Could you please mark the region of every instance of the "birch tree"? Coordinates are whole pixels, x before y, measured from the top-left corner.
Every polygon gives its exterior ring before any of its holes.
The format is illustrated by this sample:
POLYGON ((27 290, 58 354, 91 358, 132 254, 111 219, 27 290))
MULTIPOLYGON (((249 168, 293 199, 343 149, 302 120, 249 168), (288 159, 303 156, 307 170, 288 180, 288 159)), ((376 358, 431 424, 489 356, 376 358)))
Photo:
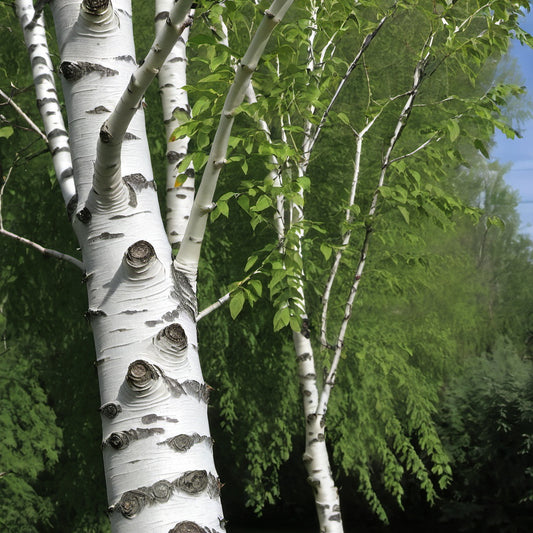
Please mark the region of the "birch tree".
MULTIPOLYGON (((176 42, 192 23, 192 2, 183 1, 158 5, 157 20, 164 20, 142 65, 137 67, 131 21, 131 4, 127 1, 55 1, 51 4, 61 58, 60 71, 68 119, 68 129, 63 125, 44 28, 41 4, 36 10, 31 2, 22 0, 15 3, 32 63, 38 101, 45 128, 44 134, 54 160, 58 182, 82 252, 82 260, 51 251, 1 228, 3 235, 16 238, 46 254, 65 259, 82 269, 89 296, 88 316, 94 335, 100 386, 104 460, 112 531, 219 531, 225 527, 219 497, 220 483, 214 465, 206 408, 210 391, 200 370, 196 332, 196 277, 201 243, 218 176, 223 166, 235 109, 242 101, 245 89, 274 28, 281 20, 292 2, 275 1, 266 13, 238 67, 235 80, 230 88, 201 186, 192 207, 183 243, 175 260, 160 216, 144 125, 142 101, 146 88, 160 70, 176 42)), ((171 74, 163 68, 163 104, 171 123, 173 98, 166 93, 181 89, 180 80, 173 84, 171 74)), ((168 220, 167 230, 170 235, 178 234, 181 220, 189 218, 188 214, 168 220)), ((173 57, 185 58, 177 45, 173 57)), ((174 152, 169 150, 166 157, 173 163, 174 152)), ((171 186, 168 195, 180 197, 171 186)))
MULTIPOLYGON (((306 444, 304 458, 322 532, 343 532, 339 498, 326 444, 326 416, 342 360, 360 350, 353 332, 354 310, 373 235, 399 220, 408 223, 422 210, 432 219, 450 219, 457 211, 475 213, 435 184, 439 174, 431 165, 450 168, 459 161, 450 147, 460 136, 480 151, 495 125, 509 133, 510 129, 497 117, 507 96, 521 92, 517 87, 490 87, 474 96, 422 90, 452 63, 472 79, 494 52, 505 50, 512 35, 528 40, 517 24, 518 10, 529 2, 434 2, 309 2, 299 6, 289 25, 275 31, 276 42, 267 48, 268 40, 291 6, 291 1, 203 6, 180 0, 155 2, 156 38, 143 61, 137 61, 133 41, 131 4, 126 0, 52 0, 51 4, 60 58, 58 66, 68 121, 64 122, 44 28, 43 3, 17 0, 15 4, 29 54, 44 131, 3 91, 2 97, 49 148, 61 193, 82 252, 80 260, 11 232, 0 219, 0 233, 44 253, 82 269, 90 303, 87 313, 94 335, 101 395, 102 440, 111 523, 114 531, 214 532, 225 529, 206 410, 210 387, 202 379, 195 322, 226 303, 235 319, 246 302, 256 303, 267 285, 275 308, 274 331, 291 328, 304 409, 306 444), (249 215, 253 230, 273 226, 273 242, 249 254, 244 277, 216 302, 197 312, 197 277, 200 254, 208 219, 227 215, 235 203, 249 215), (354 171, 340 182, 349 193, 341 201, 341 239, 310 239, 311 232, 320 232, 324 223, 309 216, 310 191, 327 189, 311 179, 319 138, 334 128, 347 130, 355 139, 349 151, 354 171), (158 74, 166 136, 166 226, 160 214, 144 123, 143 94, 158 74), (407 44, 413 47, 397 80, 384 84, 372 52, 379 42, 385 49, 399 37, 392 29, 405 27, 412 16, 423 30, 407 44), (195 43, 211 73, 187 86, 187 44, 193 19, 207 21, 213 38, 199 37, 195 43), (222 172, 245 177, 239 189, 216 196, 217 179, 222 172), (267 53, 255 87, 250 81, 266 48, 267 53), (425 126, 405 142, 406 125, 425 126), (316 248, 322 256, 321 275, 316 276, 316 248), (319 305, 312 285, 321 284, 319 305), (246 179, 263 171, 264 181, 246 179), (346 95, 354 75, 359 80, 346 95)), ((398 392, 402 409, 407 405, 407 430, 403 429, 395 406, 379 415, 382 432, 376 439, 376 454, 387 467, 386 487, 401 505, 403 473, 415 475, 431 500, 435 494, 433 473, 442 486, 448 481, 449 466, 431 421, 433 404, 420 390, 398 392)), ((385 515, 370 481, 368 453, 347 461, 374 509, 385 515)), ((395 378, 416 377, 420 369, 403 362, 395 378)), ((12 164, 5 176, 0 201, 17 168, 12 164)))

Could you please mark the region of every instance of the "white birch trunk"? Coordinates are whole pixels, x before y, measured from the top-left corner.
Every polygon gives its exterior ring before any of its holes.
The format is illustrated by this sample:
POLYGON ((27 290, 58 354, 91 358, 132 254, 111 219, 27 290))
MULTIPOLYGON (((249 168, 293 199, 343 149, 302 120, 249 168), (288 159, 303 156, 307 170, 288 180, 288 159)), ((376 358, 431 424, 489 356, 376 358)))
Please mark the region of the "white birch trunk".
MULTIPOLYGON (((182 117, 191 117, 191 109, 189 104, 187 92, 183 88, 186 84, 186 72, 187 66, 186 45, 189 32, 188 27, 179 38, 160 70, 158 76, 165 128, 167 168, 166 181, 166 227, 169 240, 173 248, 179 248, 184 236, 194 199, 195 185, 195 177, 193 165, 181 174, 178 169, 180 163, 187 153, 189 139, 186 137, 171 141, 172 132, 185 121, 182 117)), ((166 18, 174 3, 173 0, 156 0, 155 26, 158 31, 164 26, 166 18)))
POLYGON ((102 138, 101 127, 119 101, 136 67, 131 24, 131 7, 128 0, 115 0, 112 8, 92 2, 93 10, 80 8, 80 0, 53 0, 53 10, 61 57, 61 70, 66 101, 78 203, 73 223, 83 254, 89 300, 88 316, 94 333, 101 398, 104 461, 111 522, 113 532, 149 532, 200 533, 220 531, 223 527, 218 478, 214 467, 207 415, 208 386, 204 382, 199 364, 195 322, 196 302, 194 283, 173 268, 170 247, 162 222, 154 186, 141 105, 135 113, 124 138, 119 165, 96 154, 97 139, 102 138))

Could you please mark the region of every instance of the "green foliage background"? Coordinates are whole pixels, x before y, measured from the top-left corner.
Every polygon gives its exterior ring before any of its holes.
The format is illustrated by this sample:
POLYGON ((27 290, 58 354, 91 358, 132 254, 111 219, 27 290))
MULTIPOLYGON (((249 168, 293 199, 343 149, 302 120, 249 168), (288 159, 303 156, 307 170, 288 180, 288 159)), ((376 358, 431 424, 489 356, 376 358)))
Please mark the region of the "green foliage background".
MULTIPOLYGON (((495 125, 513 135, 505 105, 516 102, 520 83, 501 88, 495 84, 496 67, 513 33, 494 28, 488 38, 460 43, 460 53, 452 53, 443 31, 432 65, 439 66, 429 77, 398 146, 398 154, 409 152, 435 132, 442 140, 408 160, 395 164, 381 197, 369 261, 328 415, 328 435, 348 520, 356 488, 383 520, 412 497, 412 486, 421 487, 428 499, 441 502, 429 520, 466 518, 462 523, 474 531, 486 506, 483 491, 502 482, 494 468, 493 443, 505 442, 506 458, 522 481, 499 494, 503 506, 529 504, 532 492, 529 462, 521 462, 531 438, 529 394, 533 295, 531 243, 517 232, 516 197, 503 182, 505 169, 487 160, 495 125), (472 483, 480 469, 494 475, 486 485, 472 483), (493 413, 497 408, 510 412, 502 427, 493 413), (456 97, 444 106, 436 103, 451 95, 456 97)), ((200 270, 200 308, 235 287, 251 254, 265 265, 264 272, 236 290, 248 303, 234 322, 225 308, 200 321, 201 355, 207 382, 216 388, 211 418, 228 517, 236 523, 245 516, 244 505, 257 512, 282 509, 299 522, 312 511, 312 498, 299 462, 303 446, 303 425, 290 328, 272 332, 276 313, 290 290, 287 279, 273 286, 276 235, 271 222, 276 191, 266 178, 271 152, 294 166, 284 174, 284 196, 297 200, 300 185, 307 189, 304 252, 312 339, 317 340, 322 287, 344 227, 342 219, 353 169, 354 138, 352 131, 386 104, 377 125, 366 138, 357 208, 361 214, 368 209, 383 151, 403 102, 388 99, 407 90, 425 33, 446 2, 403 2, 365 54, 365 65, 353 73, 323 132, 305 179, 293 179, 307 106, 313 104, 322 111, 356 49, 392 2, 361 2, 357 17, 349 16, 353 2, 328 2, 332 15, 319 38, 326 39, 339 27, 338 53, 318 81, 307 83, 304 8, 296 6, 275 36, 255 77, 260 101, 240 112, 200 270), (257 131, 256 116, 294 116, 288 145, 280 142, 280 122, 271 121, 272 145, 257 131)), ((0 524, 9 530, 16 524, 28 531, 98 532, 107 530, 100 446, 99 403, 90 332, 82 317, 87 303, 78 275, 70 266, 44 259, 4 237, 0 242, 1 357, 0 472, 0 524)), ((75 255, 76 247, 44 147, 5 104, 0 111, 13 135, 0 139, 2 175, 16 162, 3 202, 4 226, 36 241, 75 255)), ((230 55, 240 56, 261 9, 244 2, 227 2, 231 52, 218 44, 210 26, 216 25, 219 6, 196 21, 192 42, 190 93, 194 116, 184 132, 194 134, 191 153, 199 175, 227 82, 233 77, 230 55)), ((0 42, 2 86, 34 119, 37 115, 21 33, 9 5, 1 4, 1 28, 10 38, 0 42)), ((149 89, 147 116, 155 175, 164 176, 165 146, 156 88, 149 89)), ((330 320, 338 322, 362 238, 358 233, 342 264, 330 320)), ((152 40, 143 20, 153 19, 149 3, 136 1, 134 7, 139 59, 152 40)), ((478 5, 466 0, 450 11, 450 26, 478 5)), ((501 10, 509 28, 515 23, 507 2, 493 2, 493 10, 501 10)), ((361 215, 352 226, 360 232, 367 222, 361 215)), ((326 365, 329 353, 316 350, 326 365)))

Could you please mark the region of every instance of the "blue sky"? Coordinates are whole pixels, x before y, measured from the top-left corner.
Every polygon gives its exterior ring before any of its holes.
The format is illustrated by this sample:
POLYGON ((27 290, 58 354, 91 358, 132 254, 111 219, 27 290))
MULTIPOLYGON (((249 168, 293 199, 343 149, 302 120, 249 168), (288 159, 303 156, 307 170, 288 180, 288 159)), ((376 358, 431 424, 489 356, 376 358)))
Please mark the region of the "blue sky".
MULTIPOLYGON (((510 140, 500 133, 496 134, 496 144, 491 153, 492 159, 496 159, 502 163, 507 162, 512 163, 512 168, 505 176, 508 184, 520 193, 520 203, 518 208, 521 220, 521 231, 528 234, 533 240, 533 118, 524 123, 520 129, 522 135, 521 139, 510 140)), ((533 101, 533 49, 514 42, 511 52, 511 57, 516 59, 521 69, 524 82, 528 90, 529 99, 533 101)), ((523 18, 521 25, 523 29, 533 35, 533 10, 523 18)))

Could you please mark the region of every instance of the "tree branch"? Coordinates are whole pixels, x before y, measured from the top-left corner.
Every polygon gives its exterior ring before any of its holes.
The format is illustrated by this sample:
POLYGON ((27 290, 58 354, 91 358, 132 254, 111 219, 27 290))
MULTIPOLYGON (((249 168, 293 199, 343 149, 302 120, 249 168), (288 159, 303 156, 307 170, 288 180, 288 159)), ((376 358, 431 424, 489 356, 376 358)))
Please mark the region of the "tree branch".
POLYGON ((367 217, 370 222, 367 223, 359 261, 345 307, 344 314, 335 345, 335 350, 332 362, 324 383, 317 409, 317 415, 324 415, 327 409, 330 395, 335 382, 337 368, 342 354, 347 327, 352 315, 353 302, 357 293, 366 262, 370 239, 373 229, 371 221, 376 212, 380 189, 383 186, 387 170, 390 166, 391 154, 398 141, 411 113, 414 102, 424 78, 425 69, 428 63, 435 33, 431 33, 423 46, 421 58, 417 63, 413 75, 413 83, 407 99, 401 111, 393 133, 390 139, 388 148, 382 159, 382 165, 377 187, 374 193, 367 217))
POLYGON ((3 181, 0 191, 0 234, 18 241, 23 244, 36 250, 45 256, 52 257, 68 262, 79 268, 80 270, 84 271, 84 266, 81 261, 71 256, 55 250, 43 247, 43 246, 28 239, 11 232, 5 229, 3 223, 2 209, 3 195, 8 182, 14 167, 11 166, 6 176, 2 177, 3 181))
MULTIPOLYGON (((38 106, 44 126, 45 139, 52 155, 53 164, 57 180, 68 212, 69 206, 76 194, 76 189, 74 178, 68 135, 62 116, 55 83, 53 66, 50 56, 44 24, 44 18, 42 10, 46 2, 40 2, 38 9, 34 10, 32 0, 16 0, 16 12, 23 30, 26 45, 31 65, 38 106)), ((42 132, 37 128, 42 137, 42 132)))
MULTIPOLYGON (((127 128, 141 103, 142 98, 147 88, 159 71, 165 60, 179 37, 192 22, 189 13, 193 2, 189 0, 181 0, 175 4, 170 12, 165 24, 157 35, 144 62, 131 77, 130 81, 114 110, 101 127, 97 150, 93 181, 94 192, 112 202, 118 202, 127 195, 121 174, 120 156, 124 136, 127 128)), ((107 16, 103 13, 94 16, 107 16)))
MULTIPOLYGON (((166 148, 166 230, 169 241, 173 248, 178 248, 181 244, 194 199, 194 193, 195 189, 194 168, 191 164, 185 172, 180 173, 179 166, 188 151, 189 138, 185 137, 171 141, 172 132, 178 127, 191 118, 191 110, 188 99, 187 91, 182 87, 186 85, 187 57, 186 47, 190 28, 186 28, 171 50, 160 70, 158 76, 167 143, 166 148)), ((156 0, 156 11, 155 22, 156 32, 161 31, 169 12, 174 4, 173 0, 156 0)), ((190 11, 190 18, 194 16, 194 11, 190 11)))
POLYGON ((227 95, 201 183, 196 196, 190 218, 182 244, 174 262, 175 268, 195 277, 197 271, 199 256, 207 222, 207 216, 210 211, 219 175, 224 165, 231 130, 233 125, 235 109, 243 102, 246 89, 262 55, 271 34, 291 5, 293 0, 275 0, 265 14, 250 44, 237 69, 234 81, 227 95))

